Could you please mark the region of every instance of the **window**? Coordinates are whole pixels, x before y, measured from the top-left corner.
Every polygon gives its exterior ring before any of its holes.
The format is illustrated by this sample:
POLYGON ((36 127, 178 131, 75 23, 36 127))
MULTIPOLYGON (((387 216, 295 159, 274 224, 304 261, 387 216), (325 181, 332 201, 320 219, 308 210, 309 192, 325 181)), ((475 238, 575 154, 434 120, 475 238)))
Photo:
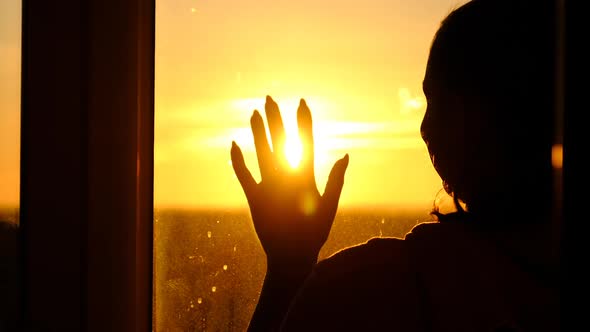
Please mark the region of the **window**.
POLYGON ((0 220, 18 224, 19 186, 19 179, 20 171, 19 167, 20 149, 20 91, 21 19, 21 0, 16 0, 3 1, 0 7, 0 51, 3 55, 3 59, 0 65, 0 121, 0 220))
POLYGON ((154 325, 157 331, 186 330, 225 331, 245 329, 257 302, 265 271, 265 258, 251 223, 246 201, 229 162, 230 141, 235 140, 244 150, 247 165, 258 180, 258 168, 248 121, 254 109, 263 112, 266 94, 272 96, 279 105, 296 160, 296 110, 299 98, 305 98, 314 118, 317 187, 322 192, 332 164, 347 152, 351 157, 337 216, 329 238, 320 255, 320 259, 348 246, 361 243, 375 236, 403 236, 416 222, 429 220, 429 212, 441 186, 440 179, 433 169, 419 131, 425 108, 422 81, 431 40, 441 20, 459 2, 449 1, 394 2, 378 0, 362 1, 244 1, 230 0, 201 2, 158 0, 156 4, 154 214, 154 325))
MULTIPOLYGON (((140 206, 147 203, 152 211, 151 175, 152 155, 150 129, 153 68, 153 46, 154 0, 137 0, 125 1, 91 0, 84 2, 66 0, 61 2, 27 1, 23 7, 23 73, 22 136, 20 224, 24 233, 23 246, 26 250, 23 284, 27 290, 24 297, 23 314, 26 327, 33 330, 149 331, 151 287, 145 285, 150 282, 151 229, 144 229, 143 219, 151 226, 152 216, 140 206), (80 102, 80 98, 98 94, 98 97, 80 102), (87 186, 90 180, 101 186, 87 186), (146 233, 150 236, 149 242, 144 243, 146 233), (59 75, 51 71, 59 68, 59 75), (89 72, 99 74, 91 78, 89 72), (92 200, 93 206, 84 205, 92 200)), ((571 195, 579 181, 571 174, 577 149, 567 142, 564 160, 565 177, 567 221, 578 215, 580 195, 571 195)), ((455 4, 421 2, 411 11, 418 12, 433 32, 435 23, 455 4)), ((274 95, 284 112, 293 111, 285 102, 289 99, 311 96, 295 88, 296 97, 274 95)), ((571 126, 573 112, 566 112, 566 142, 576 141, 576 131, 571 126)), ((179 12, 197 13, 201 8, 194 2, 184 1, 176 4, 179 12)), ((2 1, 0 26, 4 29, 4 14, 19 13, 4 8, 13 2, 2 1)), ((239 108, 245 120, 236 120, 237 125, 242 126, 252 110, 239 108)), ((253 92, 259 103, 268 89, 253 92)), ((403 36, 419 39, 405 26, 403 36)), ((222 2, 217 10, 232 8, 232 4, 222 2)), ((256 165, 250 154, 248 164, 255 173, 256 165)), ((238 191, 235 181, 230 177, 226 182, 238 191)), ((254 19, 260 15, 259 8, 252 8, 254 19)), ((572 228, 568 226, 566 239, 571 240, 572 228)), ((164 0, 158 0, 158 11, 165 6, 164 0)), ((566 253, 573 252, 570 240, 566 253)), ((430 195, 426 204, 426 210, 432 200, 430 195)), ((8 62, 3 56, 0 66, 8 62)), ((318 112, 312 107, 316 120, 318 112)), ((415 6, 411 0, 406 6, 415 6)))
POLYGON ((0 331, 11 330, 16 328, 17 309, 19 305, 18 278, 18 228, 19 224, 20 144, 20 114, 21 14, 21 0, 8 0, 0 2, 0 52, 2 56, 0 63, 0 295, 0 331))

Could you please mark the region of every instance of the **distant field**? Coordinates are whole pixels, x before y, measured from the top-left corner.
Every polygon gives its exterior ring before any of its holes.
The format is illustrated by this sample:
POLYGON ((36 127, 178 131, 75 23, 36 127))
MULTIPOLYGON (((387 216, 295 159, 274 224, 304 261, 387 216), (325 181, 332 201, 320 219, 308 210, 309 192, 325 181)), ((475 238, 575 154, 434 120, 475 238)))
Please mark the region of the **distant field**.
MULTIPOLYGON (((248 211, 214 210, 155 210, 155 264, 154 271, 155 279, 154 320, 156 331, 244 331, 256 304, 266 268, 263 251, 257 239, 248 211)), ((428 211, 387 212, 370 210, 362 211, 341 211, 337 216, 328 240, 319 255, 322 259, 345 247, 361 243, 375 236, 388 236, 403 237, 417 222, 429 221, 428 211)))
MULTIPOLYGON (((258 241, 247 210, 188 210, 154 209, 154 326, 156 332, 213 331, 245 331, 249 320, 256 304, 266 268, 263 250, 258 241)), ((428 210, 392 212, 391 211, 367 210, 341 210, 337 215, 327 242, 320 253, 321 260, 341 249, 364 242, 375 236, 403 237, 415 224, 430 220, 428 210)), ((0 220, 18 224, 18 208, 0 208, 0 220)))
POLYGON ((5 221, 13 223, 18 223, 19 221, 19 208, 17 207, 0 207, 0 221, 5 221))

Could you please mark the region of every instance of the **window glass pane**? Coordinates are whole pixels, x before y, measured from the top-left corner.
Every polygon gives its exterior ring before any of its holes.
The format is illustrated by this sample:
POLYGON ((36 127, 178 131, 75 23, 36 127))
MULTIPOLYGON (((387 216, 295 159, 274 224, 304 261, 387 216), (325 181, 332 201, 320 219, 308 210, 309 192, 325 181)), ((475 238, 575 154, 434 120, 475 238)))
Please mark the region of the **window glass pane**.
POLYGON ((21 0, 2 0, 0 4, 0 53, 2 57, 0 64, 0 295, 0 331, 9 331, 15 329, 17 313, 17 236, 19 220, 20 134, 20 107, 21 31, 21 0))
POLYGON ((329 238, 321 253, 321 259, 342 248, 363 242, 374 236, 402 236, 418 222, 430 219, 429 212, 442 187, 420 136, 419 128, 425 109, 422 81, 431 40, 440 22, 461 1, 451 0, 392 1, 386 0, 343 1, 330 0, 273 1, 265 0, 173 1, 156 0, 156 75, 155 207, 154 327, 159 331, 240 331, 245 329, 256 304, 265 272, 265 257, 252 225, 245 197, 231 167, 229 150, 233 139, 241 146, 248 166, 256 180, 260 179, 249 123, 254 109, 264 110, 265 95, 270 95, 279 104, 288 135, 296 137, 296 110, 300 98, 305 98, 314 118, 317 184, 322 193, 331 165, 346 153, 351 156, 337 216, 329 238))

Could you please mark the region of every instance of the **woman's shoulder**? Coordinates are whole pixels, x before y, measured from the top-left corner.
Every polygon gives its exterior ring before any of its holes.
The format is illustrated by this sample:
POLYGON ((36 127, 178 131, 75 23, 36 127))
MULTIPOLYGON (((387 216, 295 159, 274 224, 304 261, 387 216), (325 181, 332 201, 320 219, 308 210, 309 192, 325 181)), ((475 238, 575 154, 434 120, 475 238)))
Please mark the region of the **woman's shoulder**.
POLYGON ((410 332, 417 322, 417 293, 415 283, 408 270, 409 265, 405 253, 405 240, 401 238, 386 238, 381 237, 370 239, 364 243, 343 249, 318 263, 294 300, 286 322, 287 331, 314 330, 356 330, 375 331, 389 328, 394 324, 405 328, 401 329, 410 332), (395 320, 392 311, 399 314, 395 320))
POLYGON ((374 266, 381 265, 385 263, 391 263, 391 260, 400 255, 403 251, 404 243, 404 239, 395 237, 374 237, 360 244, 342 249, 323 260, 317 264, 316 271, 321 273, 328 272, 332 270, 340 270, 345 269, 348 271, 360 269, 365 269, 369 266, 374 266))
POLYGON ((330 273, 336 273, 343 270, 349 271, 360 270, 366 271, 372 267, 397 265, 406 263, 409 250, 414 249, 414 244, 409 242, 418 242, 431 240, 436 237, 444 236, 450 232, 454 232, 453 228, 458 228, 463 226, 441 223, 434 221, 420 223, 416 225, 403 237, 375 237, 370 239, 363 243, 342 249, 323 260, 318 263, 316 267, 316 272, 321 274, 330 273))

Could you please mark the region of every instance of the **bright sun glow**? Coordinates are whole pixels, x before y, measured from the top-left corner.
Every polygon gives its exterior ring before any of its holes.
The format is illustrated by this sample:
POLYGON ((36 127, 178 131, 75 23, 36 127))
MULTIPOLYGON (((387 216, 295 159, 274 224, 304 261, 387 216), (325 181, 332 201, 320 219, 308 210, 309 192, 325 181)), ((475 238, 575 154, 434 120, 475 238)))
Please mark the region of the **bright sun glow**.
POLYGON ((290 166, 294 169, 298 167, 302 157, 302 145, 299 139, 291 137, 287 137, 285 147, 285 152, 286 158, 290 166))

